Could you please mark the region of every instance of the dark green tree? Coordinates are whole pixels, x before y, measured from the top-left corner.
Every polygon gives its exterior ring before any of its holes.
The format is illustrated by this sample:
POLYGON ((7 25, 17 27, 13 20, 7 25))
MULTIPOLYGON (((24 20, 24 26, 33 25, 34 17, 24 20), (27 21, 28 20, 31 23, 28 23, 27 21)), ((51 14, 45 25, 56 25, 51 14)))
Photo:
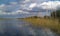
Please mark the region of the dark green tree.
POLYGON ((55 10, 57 11, 53 11, 51 14, 51 17, 59 19, 59 23, 60 21, 60 10, 55 10))
POLYGON ((51 17, 58 18, 59 20, 60 16, 60 10, 55 10, 57 11, 53 11, 51 14, 51 17))
POLYGON ((52 12, 51 15, 51 17, 55 18, 55 12, 52 12))

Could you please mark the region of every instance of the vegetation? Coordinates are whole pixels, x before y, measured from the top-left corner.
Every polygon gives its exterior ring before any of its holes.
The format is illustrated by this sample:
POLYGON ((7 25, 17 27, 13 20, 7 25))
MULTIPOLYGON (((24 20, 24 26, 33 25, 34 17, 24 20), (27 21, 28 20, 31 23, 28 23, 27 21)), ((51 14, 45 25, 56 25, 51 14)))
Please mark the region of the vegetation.
POLYGON ((51 17, 58 18, 60 18, 60 10, 57 10, 51 13, 51 17))
POLYGON ((39 18, 24 18, 26 19, 22 19, 28 22, 32 23, 33 26, 38 27, 49 28, 53 30, 55 32, 60 34, 60 24, 58 23, 58 19, 51 19, 39 18))
POLYGON ((56 20, 56 18, 59 19, 59 24, 60 22, 60 10, 57 10, 51 13, 51 17, 55 18, 56 20))
POLYGON ((44 18, 39 17, 35 16, 22 19, 28 22, 32 23, 33 26, 38 27, 49 28, 55 32, 59 34, 60 34, 60 22, 59 24, 60 20, 59 22, 60 18, 60 10, 58 10, 53 12, 52 11, 51 16, 44 16, 44 18), (52 19, 52 17, 53 17, 53 18, 52 19))

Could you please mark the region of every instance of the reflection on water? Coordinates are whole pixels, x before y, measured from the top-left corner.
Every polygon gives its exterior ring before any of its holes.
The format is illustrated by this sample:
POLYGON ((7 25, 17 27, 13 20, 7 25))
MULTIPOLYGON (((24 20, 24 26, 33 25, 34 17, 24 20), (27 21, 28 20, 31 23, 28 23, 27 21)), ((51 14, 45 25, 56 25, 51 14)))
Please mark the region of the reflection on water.
POLYGON ((32 27, 31 24, 31 23, 26 22, 22 20, 14 19, 6 19, 4 20, 0 20, 0 36, 57 36, 49 29, 47 29, 39 28, 40 29, 32 27))

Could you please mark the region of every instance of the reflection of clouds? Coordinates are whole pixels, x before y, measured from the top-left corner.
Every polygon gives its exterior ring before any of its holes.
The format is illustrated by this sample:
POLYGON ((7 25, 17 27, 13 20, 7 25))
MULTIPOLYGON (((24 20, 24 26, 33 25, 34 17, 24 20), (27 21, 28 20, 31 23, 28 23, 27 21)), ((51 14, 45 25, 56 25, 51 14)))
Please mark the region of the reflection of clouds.
POLYGON ((54 34, 50 29, 46 28, 42 30, 42 34, 43 34, 47 36, 55 36, 55 32, 54 34))
POLYGON ((30 28, 29 29, 29 34, 31 34, 35 36, 36 36, 36 33, 34 29, 30 28))
POLYGON ((15 35, 19 34, 21 36, 21 35, 26 36, 55 36, 55 35, 50 29, 46 28, 47 29, 43 28, 36 28, 31 25, 31 24, 21 20, 11 19, 13 20, 6 20, 0 21, 0 33, 4 33, 4 34, 9 35, 4 32, 6 32, 10 34, 11 35, 15 35), (5 26, 5 27, 4 28, 4 26, 5 26), (2 29, 2 32, 1 31, 2 29))

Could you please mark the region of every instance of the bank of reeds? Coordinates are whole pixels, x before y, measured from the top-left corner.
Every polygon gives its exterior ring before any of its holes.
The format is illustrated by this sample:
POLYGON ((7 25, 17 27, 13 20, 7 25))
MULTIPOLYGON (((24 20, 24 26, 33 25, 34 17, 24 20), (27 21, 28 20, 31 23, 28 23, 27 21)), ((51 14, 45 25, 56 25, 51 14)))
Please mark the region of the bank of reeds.
POLYGON ((44 18, 24 18, 23 20, 27 21, 28 22, 32 23, 33 26, 38 27, 49 28, 53 31, 59 34, 60 34, 60 22, 59 24, 58 19, 54 19, 50 18, 51 19, 46 18, 48 19, 44 18))

